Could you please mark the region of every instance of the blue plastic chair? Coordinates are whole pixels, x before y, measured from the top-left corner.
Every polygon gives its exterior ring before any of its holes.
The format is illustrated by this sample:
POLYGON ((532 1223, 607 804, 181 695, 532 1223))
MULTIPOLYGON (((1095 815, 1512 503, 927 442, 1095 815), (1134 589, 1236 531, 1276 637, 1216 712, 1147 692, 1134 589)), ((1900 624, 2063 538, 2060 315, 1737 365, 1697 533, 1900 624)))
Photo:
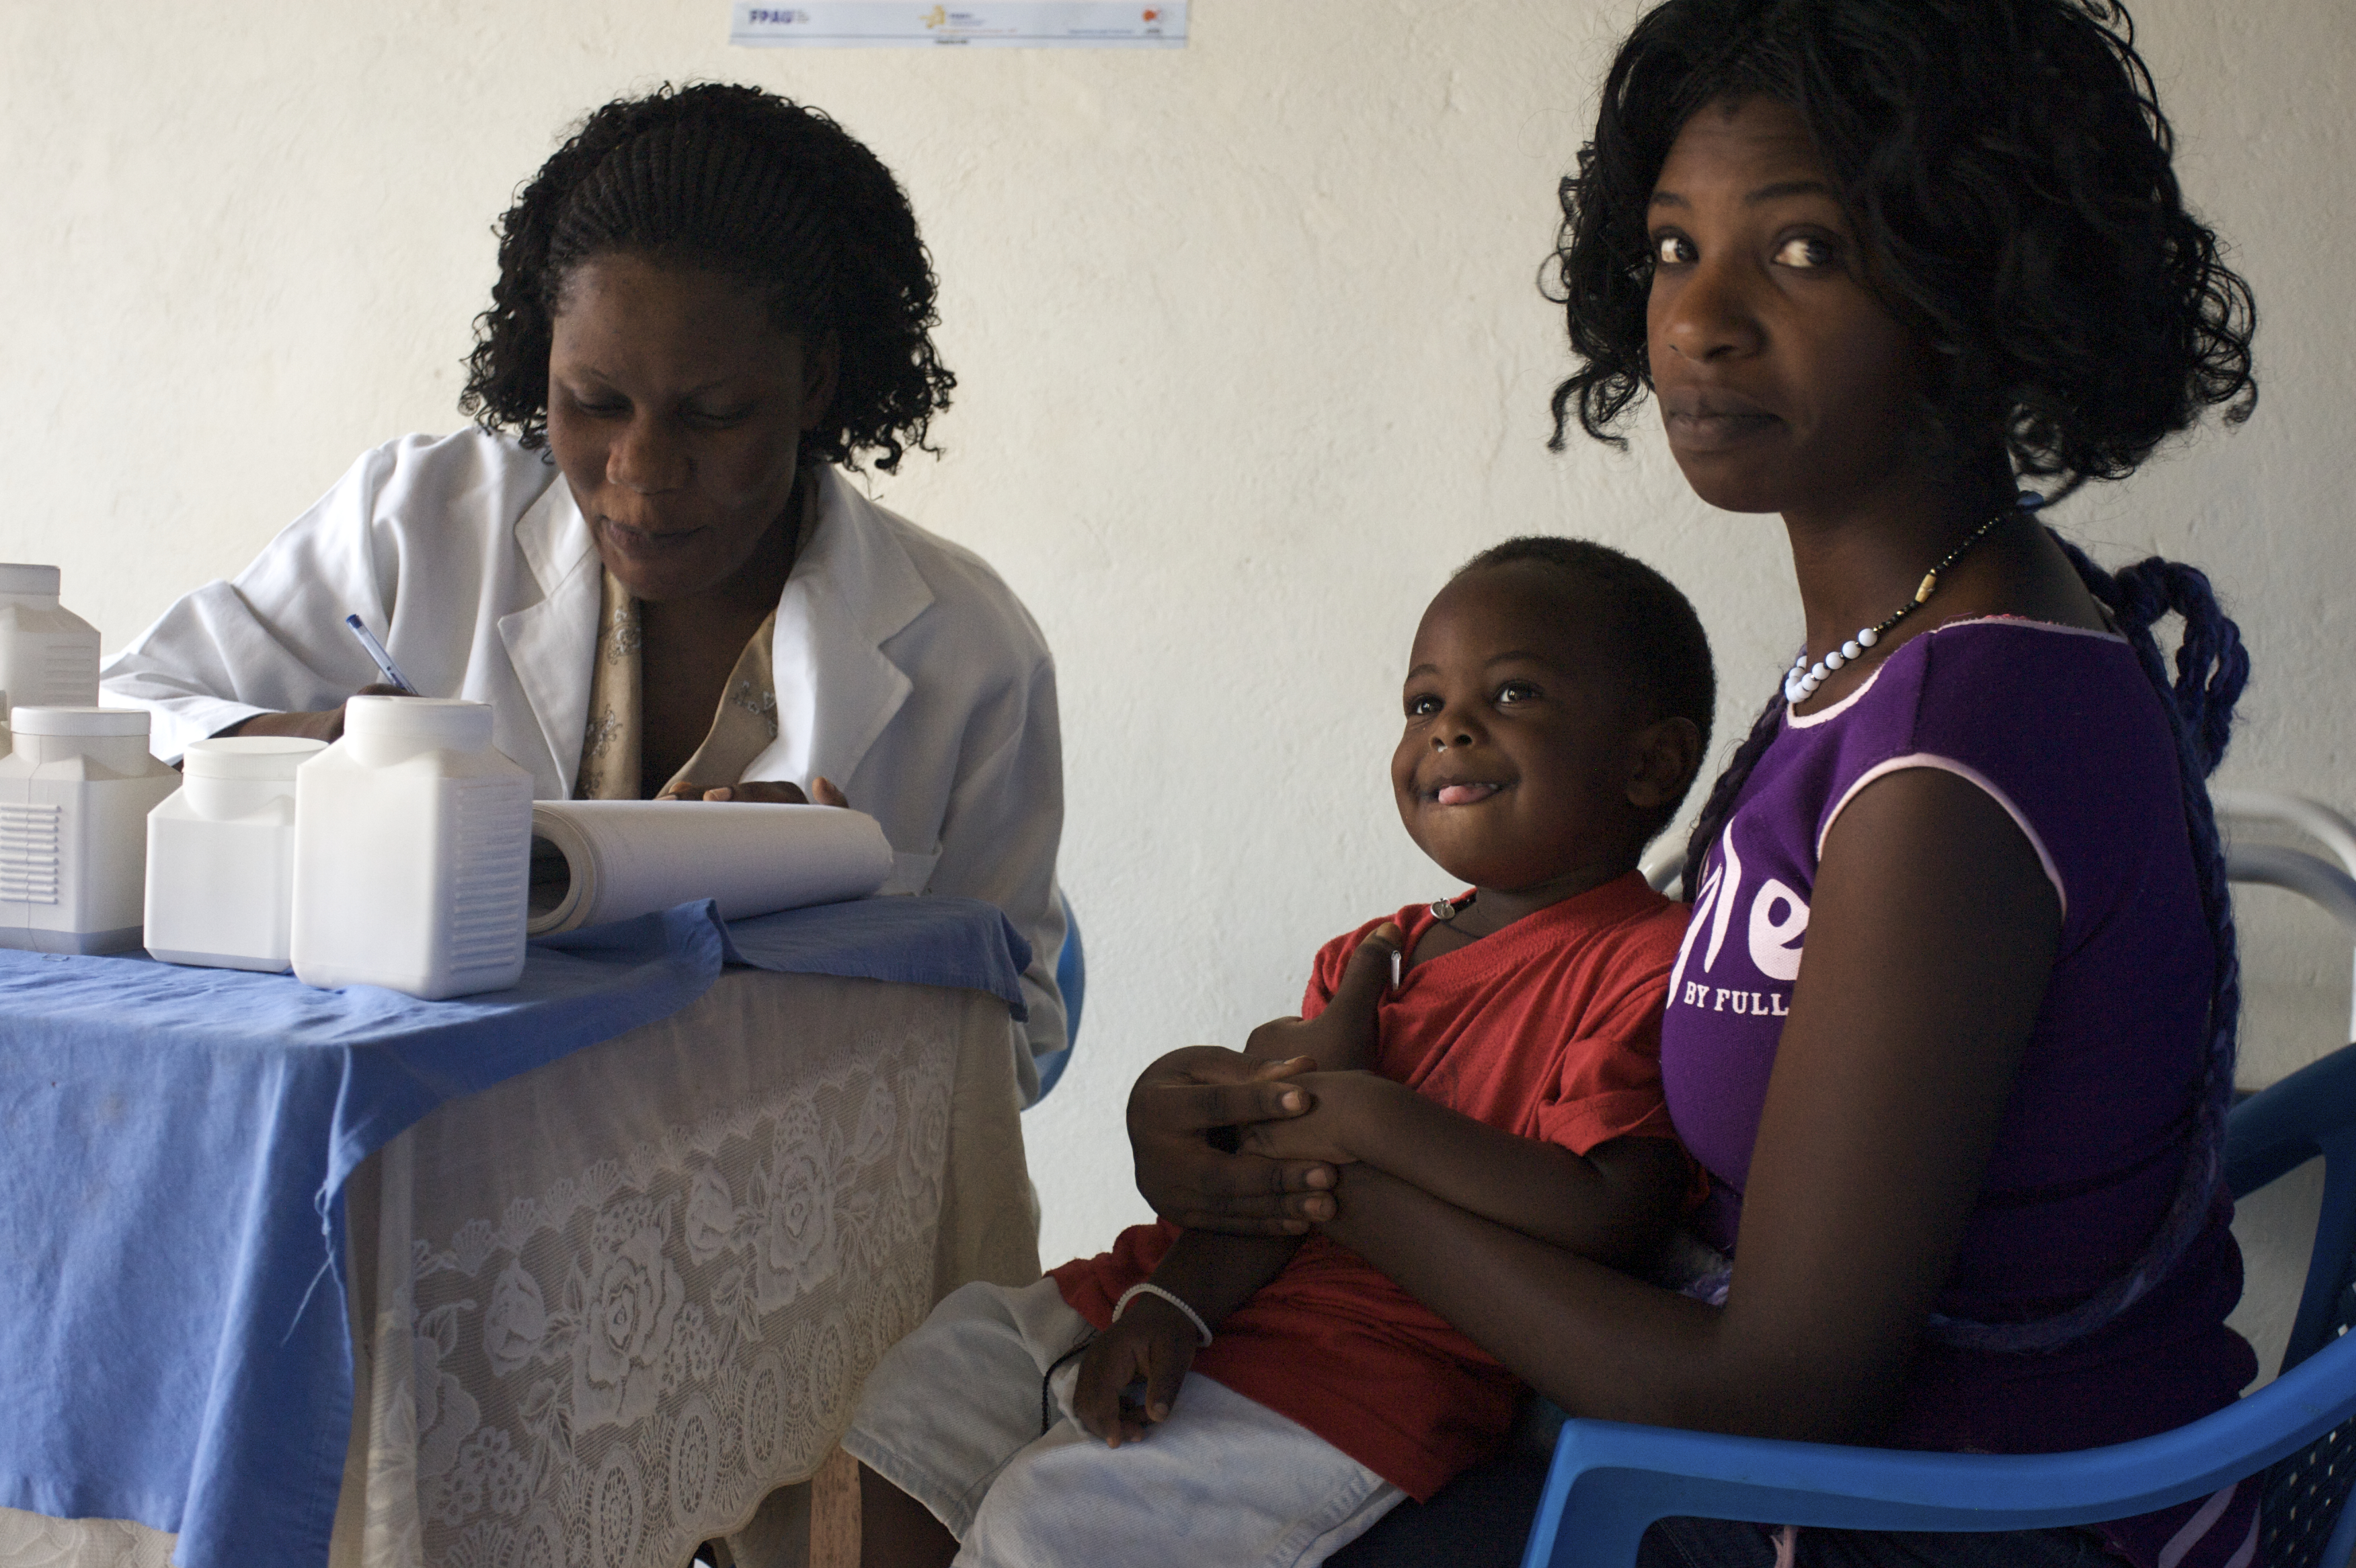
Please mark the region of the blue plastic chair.
POLYGON ((1066 1070, 1079 1027, 1086 988, 1086 966, 1084 948, 1069 899, 1058 890, 1066 929, 1066 940, 1056 965, 1056 981, 1065 1005, 1066 1024, 1066 1046, 1062 1050, 1041 1054, 1034 1058, 1038 1075, 1038 1091, 1033 1104, 1044 1100, 1066 1070))
POLYGON ((2277 1380, 2233 1406, 2155 1438, 2051 1456, 1944 1455, 1740 1438, 1582 1419, 1565 1423, 1523 1562, 1526 1568, 1629 1568, 1644 1531, 1661 1517, 1691 1516, 1866 1530, 1984 1531, 2043 1528, 2127 1517, 2207 1495, 2239 1478, 2265 1472, 2258 1561, 2274 1568, 2340 1568, 2356 1544, 2356 1512, 2344 1508, 2356 1468, 2356 1337, 2341 1337, 2356 1316, 2356 1045, 2347 1046, 2239 1105, 2229 1126, 2225 1179, 2238 1198, 2319 1155, 2326 1161, 2325 1189, 2301 1305, 2277 1380))

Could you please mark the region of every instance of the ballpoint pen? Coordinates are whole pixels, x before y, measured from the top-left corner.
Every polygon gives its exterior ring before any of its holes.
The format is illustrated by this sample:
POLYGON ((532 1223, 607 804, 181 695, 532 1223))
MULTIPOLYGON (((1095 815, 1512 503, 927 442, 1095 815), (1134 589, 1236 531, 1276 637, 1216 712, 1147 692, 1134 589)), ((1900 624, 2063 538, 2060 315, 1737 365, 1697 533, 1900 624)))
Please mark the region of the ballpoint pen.
POLYGON ((380 642, 369 629, 359 615, 351 614, 345 617, 347 624, 382 674, 386 682, 398 687, 410 696, 421 694, 401 671, 380 642))

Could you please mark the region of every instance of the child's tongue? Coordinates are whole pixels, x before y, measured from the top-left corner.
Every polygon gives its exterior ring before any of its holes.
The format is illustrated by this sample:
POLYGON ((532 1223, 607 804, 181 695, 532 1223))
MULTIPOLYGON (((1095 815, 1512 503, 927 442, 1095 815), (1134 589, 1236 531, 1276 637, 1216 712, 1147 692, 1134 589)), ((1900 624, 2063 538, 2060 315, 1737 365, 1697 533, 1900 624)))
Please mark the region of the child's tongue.
POLYGON ((1444 806, 1456 806, 1472 803, 1496 792, 1497 786, 1488 783, 1460 783, 1445 786, 1440 789, 1436 797, 1438 803, 1444 806))

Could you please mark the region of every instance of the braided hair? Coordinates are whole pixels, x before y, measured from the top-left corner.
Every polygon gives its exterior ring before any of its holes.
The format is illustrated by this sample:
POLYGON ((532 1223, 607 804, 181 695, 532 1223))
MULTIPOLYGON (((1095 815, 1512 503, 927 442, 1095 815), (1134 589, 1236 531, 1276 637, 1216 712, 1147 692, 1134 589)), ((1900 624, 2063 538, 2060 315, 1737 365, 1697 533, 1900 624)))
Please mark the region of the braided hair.
POLYGON ((824 113, 753 87, 701 83, 611 102, 593 113, 536 174, 499 221, 499 274, 490 308, 480 316, 460 407, 487 431, 512 430, 528 449, 545 446, 552 325, 571 271, 594 257, 620 252, 734 277, 767 294, 772 320, 782 332, 836 337, 841 353, 837 391, 821 424, 803 438, 803 462, 849 463, 862 450, 890 472, 908 447, 926 450, 930 417, 948 405, 955 380, 933 348, 937 283, 906 198, 883 163, 824 113))
POLYGON ((2116 1317, 2166 1275, 2205 1226, 2222 1176, 2224 1137, 2233 1093, 2240 1004, 2238 951, 2223 850, 2206 782, 2222 760, 2230 740, 2233 711, 2247 682, 2251 663, 2236 624, 2222 611, 2204 573, 2155 556, 2110 575, 2057 533, 2054 537, 2091 594, 2107 608, 2161 699, 2177 746, 2179 789, 2202 909, 2215 950, 2204 1058, 2184 1171, 2169 1210, 2133 1266, 2066 1312, 2033 1321, 1988 1325, 1933 1314, 1925 1330, 1939 1340, 1970 1348, 2020 1351, 2050 1349, 2081 1337, 2116 1317), (2172 682, 2151 628, 2170 611, 2182 618, 2184 628, 2172 682))

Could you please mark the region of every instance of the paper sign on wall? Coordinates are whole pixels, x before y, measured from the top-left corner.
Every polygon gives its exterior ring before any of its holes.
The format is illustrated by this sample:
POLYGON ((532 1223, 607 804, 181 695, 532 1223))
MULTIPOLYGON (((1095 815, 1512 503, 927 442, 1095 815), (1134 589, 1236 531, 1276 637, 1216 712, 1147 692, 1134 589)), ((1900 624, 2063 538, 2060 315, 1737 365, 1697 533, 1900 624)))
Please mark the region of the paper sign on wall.
POLYGON ((737 2, 733 6, 730 43, 754 47, 836 47, 1183 48, 1186 33, 1187 0, 1164 0, 1159 4, 1119 4, 1098 0, 1012 0, 959 6, 907 0, 817 0, 798 5, 737 2))

